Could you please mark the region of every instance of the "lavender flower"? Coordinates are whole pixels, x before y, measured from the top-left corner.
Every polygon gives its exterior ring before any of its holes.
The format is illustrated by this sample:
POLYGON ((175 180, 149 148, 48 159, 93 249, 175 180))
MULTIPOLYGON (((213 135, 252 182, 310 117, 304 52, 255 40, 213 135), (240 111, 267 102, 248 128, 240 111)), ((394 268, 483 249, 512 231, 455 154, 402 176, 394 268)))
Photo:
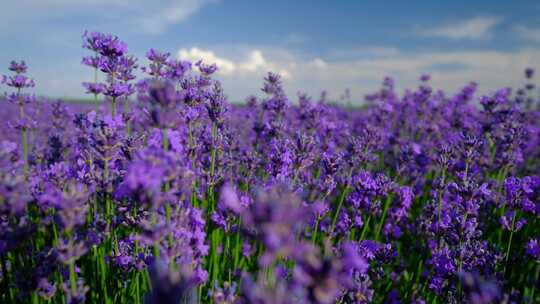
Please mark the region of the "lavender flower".
POLYGON ((182 300, 182 303, 195 303, 196 299, 194 291, 197 282, 190 271, 186 269, 170 270, 164 262, 156 261, 151 268, 151 283, 153 287, 153 291, 147 298, 146 303, 178 303, 182 300))

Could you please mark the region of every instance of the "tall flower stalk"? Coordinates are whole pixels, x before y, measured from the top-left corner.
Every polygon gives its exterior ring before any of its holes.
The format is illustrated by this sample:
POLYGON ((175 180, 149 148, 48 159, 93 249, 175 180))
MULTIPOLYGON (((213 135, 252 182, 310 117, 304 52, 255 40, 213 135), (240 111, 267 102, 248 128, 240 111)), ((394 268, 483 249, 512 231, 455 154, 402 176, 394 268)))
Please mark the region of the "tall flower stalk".
POLYGON ((19 120, 14 126, 21 131, 21 145, 23 149, 23 154, 24 170, 28 172, 29 165, 28 160, 29 152, 28 133, 29 129, 33 123, 32 119, 26 114, 25 105, 30 103, 33 99, 33 96, 22 92, 27 88, 34 87, 35 85, 34 81, 25 75, 28 69, 27 64, 23 61, 18 62, 13 60, 10 64, 9 70, 15 74, 11 76, 2 75, 2 82, 16 91, 6 96, 9 101, 18 105, 19 113, 19 120))

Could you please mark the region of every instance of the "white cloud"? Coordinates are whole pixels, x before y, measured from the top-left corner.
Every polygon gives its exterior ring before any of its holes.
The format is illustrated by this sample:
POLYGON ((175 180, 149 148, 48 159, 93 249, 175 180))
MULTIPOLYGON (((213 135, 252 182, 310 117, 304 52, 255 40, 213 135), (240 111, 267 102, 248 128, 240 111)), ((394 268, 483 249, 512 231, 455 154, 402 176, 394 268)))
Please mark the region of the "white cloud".
POLYGON ((454 39, 492 39, 494 27, 500 23, 501 19, 497 17, 476 17, 471 19, 457 22, 453 24, 449 24, 431 29, 417 31, 418 35, 426 37, 436 37, 454 39))
POLYGON ((237 68, 236 64, 230 60, 216 56, 214 52, 206 50, 202 50, 196 47, 189 49, 182 49, 178 51, 178 57, 183 60, 194 62, 201 60, 208 64, 216 64, 219 68, 218 72, 226 75, 235 72, 237 68))
POLYGON ((267 67, 268 67, 268 64, 261 51, 259 50, 253 50, 249 55, 249 56, 246 61, 241 64, 240 67, 241 69, 252 72, 257 71, 255 70, 267 67))
POLYGON ((255 49, 249 50, 246 56, 238 60, 227 59, 216 55, 214 51, 204 50, 194 47, 190 49, 180 49, 178 52, 178 59, 187 60, 193 62, 200 60, 208 64, 216 64, 218 67, 218 74, 225 76, 230 76, 236 74, 246 75, 248 74, 260 76, 268 72, 277 72, 285 79, 290 79, 292 76, 288 70, 266 59, 261 50, 255 49))
POLYGON ((327 64, 323 59, 319 58, 314 58, 316 59, 312 60, 311 64, 316 67, 320 68, 324 68, 328 65, 327 64))
POLYGON ((535 28, 523 26, 516 26, 514 29, 520 39, 528 41, 536 42, 540 42, 540 28, 535 28))

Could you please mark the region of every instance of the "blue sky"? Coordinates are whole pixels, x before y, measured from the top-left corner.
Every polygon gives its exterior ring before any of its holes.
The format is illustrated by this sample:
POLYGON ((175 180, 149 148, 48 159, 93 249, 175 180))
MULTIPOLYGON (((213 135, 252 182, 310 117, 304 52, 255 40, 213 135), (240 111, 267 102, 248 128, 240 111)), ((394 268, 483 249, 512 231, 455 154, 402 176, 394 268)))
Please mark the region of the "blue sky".
POLYGON ((417 84, 420 73, 432 73, 434 86, 453 91, 472 80, 479 81, 482 92, 488 92, 498 87, 520 84, 524 67, 540 67, 540 2, 532 0, 456 1, 298 1, 160 0, 156 1, 136 0, 3 0, 0 15, 0 62, 6 67, 11 59, 25 59, 30 66, 30 73, 37 82, 36 93, 56 97, 80 97, 85 95, 80 83, 92 78, 92 72, 79 64, 85 52, 81 47, 81 34, 85 29, 102 31, 115 34, 128 43, 132 53, 145 63, 144 52, 151 47, 166 51, 185 59, 195 60, 200 58, 217 63, 221 70, 219 75, 231 99, 240 100, 250 94, 258 93, 265 73, 271 70, 283 74, 286 89, 293 99, 297 91, 304 91, 316 97, 322 89, 327 89, 332 97, 337 97, 348 87, 355 99, 377 88, 379 82, 386 75, 394 76, 400 89, 417 84))

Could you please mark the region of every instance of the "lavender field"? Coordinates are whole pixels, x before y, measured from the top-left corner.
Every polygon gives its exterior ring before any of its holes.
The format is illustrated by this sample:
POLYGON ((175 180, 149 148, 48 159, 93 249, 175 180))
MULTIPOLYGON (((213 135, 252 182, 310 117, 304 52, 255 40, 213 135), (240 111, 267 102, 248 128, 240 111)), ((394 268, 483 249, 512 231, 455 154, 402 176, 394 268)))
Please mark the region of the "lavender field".
POLYGON ((429 303, 540 303, 540 100, 535 85, 534 70, 525 66, 523 75, 506 75, 523 80, 520 87, 502 88, 485 95, 477 94, 477 83, 464 81, 462 90, 448 93, 431 86, 430 75, 419 75, 418 86, 398 93, 390 76, 355 106, 303 94, 287 96, 280 74, 269 73, 261 82, 262 90, 242 104, 231 104, 223 87, 214 77, 219 67, 212 62, 189 62, 151 48, 144 58, 134 58, 120 37, 96 32, 83 33, 82 63, 87 66, 89 82, 82 85, 92 102, 78 104, 35 97, 32 70, 23 60, 3 63, 2 91, 7 91, 0 110, 0 303, 429 303))

